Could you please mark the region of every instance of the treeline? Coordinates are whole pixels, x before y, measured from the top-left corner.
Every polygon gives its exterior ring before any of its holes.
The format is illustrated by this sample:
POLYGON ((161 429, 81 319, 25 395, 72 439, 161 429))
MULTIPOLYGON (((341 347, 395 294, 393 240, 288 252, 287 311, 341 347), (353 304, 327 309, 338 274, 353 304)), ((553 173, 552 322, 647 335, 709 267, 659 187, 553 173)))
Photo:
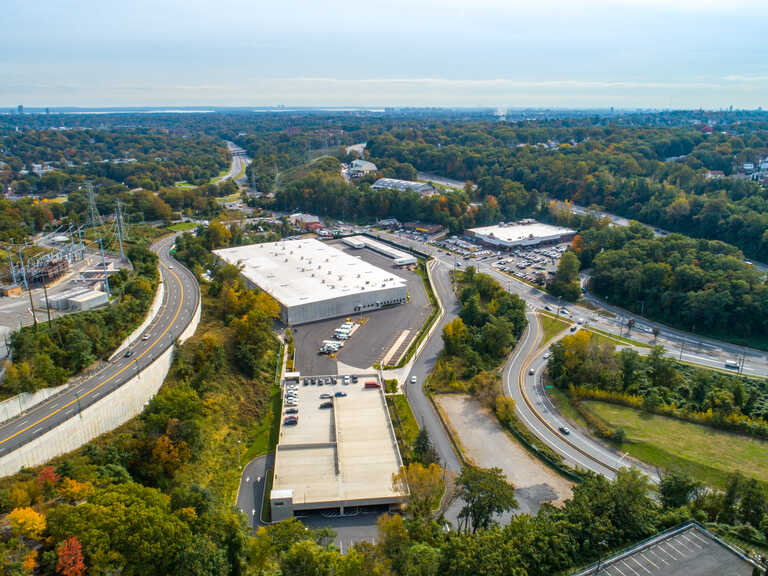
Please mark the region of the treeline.
POLYGON ((592 265, 590 289, 610 303, 622 306, 634 312, 687 330, 724 338, 764 339, 768 331, 768 288, 763 274, 753 266, 744 262, 742 253, 734 247, 718 241, 698 240, 674 234, 655 238, 648 231, 636 233, 639 227, 629 230, 607 230, 588 232, 574 241, 574 251, 583 257, 582 265, 592 265))
POLYGON ((140 246, 132 246, 126 254, 133 264, 133 271, 121 270, 109 278, 111 293, 115 300, 110 305, 100 309, 71 314, 55 319, 51 325, 42 321, 36 326, 27 326, 11 335, 11 344, 13 359, 0 386, 0 393, 5 396, 63 384, 68 378, 84 369, 98 359, 105 359, 143 319, 153 300, 158 280, 157 256, 148 249, 140 246))
POLYGON ((536 194, 529 194, 520 186, 513 183, 505 184, 498 197, 489 195, 476 204, 464 191, 438 194, 423 198, 417 192, 390 190, 372 190, 368 182, 363 182, 358 186, 348 184, 337 174, 316 171, 280 189, 275 198, 275 207, 280 210, 301 210, 317 214, 361 222, 372 222, 378 219, 393 218, 403 221, 419 220, 441 224, 455 234, 467 228, 496 222, 500 219, 511 219, 539 214, 541 207, 536 194))
POLYGON ((617 403, 698 423, 751 435, 768 438, 768 381, 719 373, 682 364, 665 356, 662 346, 654 347, 646 357, 631 349, 624 349, 617 353, 613 344, 605 342, 582 330, 552 345, 548 368, 550 378, 555 386, 574 395, 576 399, 589 398, 617 403))
POLYGON ((602 118, 518 122, 514 123, 421 123, 390 130, 369 140, 367 149, 372 159, 391 158, 422 170, 476 183, 478 198, 497 194, 500 187, 512 182, 522 185, 525 191, 544 191, 549 197, 569 200, 586 206, 597 204, 610 211, 685 234, 732 243, 754 258, 768 260, 768 191, 755 182, 734 178, 707 178, 707 171, 719 170, 728 175, 739 170, 743 162, 757 162, 768 155, 768 123, 764 115, 759 115, 747 126, 733 122, 710 134, 685 126, 652 126, 602 118))
POLYGON ((25 470, 11 478, 0 480, 0 510, 8 527, 0 537, 0 573, 17 575, 38 574, 73 576, 111 574, 200 576, 257 574, 250 565, 259 554, 259 544, 251 536, 245 520, 232 506, 233 490, 239 479, 238 454, 241 440, 244 446, 259 440, 258 422, 270 412, 269 395, 278 349, 270 328, 277 312, 273 299, 247 289, 235 268, 223 267, 213 270, 210 284, 203 285, 204 311, 199 334, 177 349, 169 376, 142 414, 122 427, 37 470, 25 470))
POLYGON ((226 146, 219 140, 200 133, 193 136, 173 134, 157 129, 115 127, 108 129, 75 129, 71 130, 35 129, 20 131, 2 131, 3 151, 0 159, 10 167, 13 177, 10 183, 15 193, 61 194, 74 191, 86 180, 103 178, 116 183, 123 183, 130 188, 143 187, 152 190, 182 180, 195 184, 203 184, 229 166, 229 156, 226 146), (38 176, 32 172, 32 164, 46 164, 55 170, 38 176), (25 167, 29 174, 21 173, 25 167))

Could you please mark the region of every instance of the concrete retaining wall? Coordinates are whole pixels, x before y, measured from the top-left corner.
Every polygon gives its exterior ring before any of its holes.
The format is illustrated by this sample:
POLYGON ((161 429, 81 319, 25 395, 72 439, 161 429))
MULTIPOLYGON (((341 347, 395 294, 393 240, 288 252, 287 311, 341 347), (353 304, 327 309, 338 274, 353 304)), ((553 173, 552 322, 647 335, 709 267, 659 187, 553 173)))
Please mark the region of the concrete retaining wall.
POLYGON ((70 384, 66 383, 58 387, 41 389, 33 393, 22 393, 0 402, 0 423, 4 422, 19 415, 23 412, 67 388, 70 384))
MULTIPOLYGON (((100 435, 112 430, 141 413, 145 405, 159 390, 170 368, 173 356, 173 346, 171 346, 150 365, 116 390, 83 410, 80 414, 69 419, 0 459, 0 478, 17 472, 23 467, 38 466, 56 457, 76 449, 100 435)), ((178 339, 181 344, 194 334, 201 317, 200 298, 191 322, 178 339)))

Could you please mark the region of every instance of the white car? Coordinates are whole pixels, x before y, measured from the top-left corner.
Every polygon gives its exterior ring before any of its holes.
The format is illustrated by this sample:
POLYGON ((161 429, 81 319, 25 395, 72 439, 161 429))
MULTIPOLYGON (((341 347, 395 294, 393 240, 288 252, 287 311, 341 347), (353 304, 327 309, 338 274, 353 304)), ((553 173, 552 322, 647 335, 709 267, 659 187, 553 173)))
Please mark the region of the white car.
POLYGON ((413 384, 417 383, 417 378, 415 375, 411 377, 410 382, 413 384))

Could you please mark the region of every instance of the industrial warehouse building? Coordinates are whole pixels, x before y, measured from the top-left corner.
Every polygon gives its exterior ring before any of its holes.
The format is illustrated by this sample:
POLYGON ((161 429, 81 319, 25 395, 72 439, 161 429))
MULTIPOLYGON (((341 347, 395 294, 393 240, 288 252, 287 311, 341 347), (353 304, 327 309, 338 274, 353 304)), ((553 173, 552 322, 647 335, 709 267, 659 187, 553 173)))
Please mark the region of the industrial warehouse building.
POLYGON ((346 316, 407 302, 407 282, 391 271, 381 269, 339 249, 314 239, 299 239, 216 250, 215 254, 225 262, 241 267, 241 273, 251 287, 258 287, 273 296, 280 304, 282 321, 289 325, 302 324, 335 317, 346 316))
POLYGON ((531 220, 524 220, 514 223, 502 223, 498 225, 470 229, 466 231, 466 235, 472 237, 483 244, 497 248, 509 248, 525 246, 531 246, 569 241, 574 237, 575 231, 570 229, 541 223, 531 220))
POLYGON ((412 190, 419 193, 423 197, 433 195, 436 191, 435 189, 431 184, 413 181, 402 180, 389 178, 380 178, 370 187, 373 189, 383 189, 403 191, 412 190))

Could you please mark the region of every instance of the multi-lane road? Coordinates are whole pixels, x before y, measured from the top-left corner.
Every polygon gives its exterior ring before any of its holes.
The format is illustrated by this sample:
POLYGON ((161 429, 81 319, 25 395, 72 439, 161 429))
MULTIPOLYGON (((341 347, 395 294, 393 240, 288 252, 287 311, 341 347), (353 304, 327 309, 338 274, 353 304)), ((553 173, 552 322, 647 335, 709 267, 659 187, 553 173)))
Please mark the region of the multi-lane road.
MULTIPOLYGON (((522 297, 527 303, 529 325, 504 368, 503 375, 505 393, 515 399, 518 416, 536 436, 572 466, 611 477, 623 466, 638 466, 653 479, 657 479, 656 472, 619 454, 582 431, 574 429, 567 434, 559 429, 567 423, 553 404, 545 390, 541 375, 546 364, 546 348, 539 345, 541 329, 534 310, 547 307, 556 312, 560 310, 560 301, 543 292, 519 281, 491 266, 493 260, 469 262, 477 269, 494 277, 507 290, 522 297)), ((593 298, 591 303, 599 311, 569 304, 567 316, 571 319, 584 319, 585 323, 612 334, 622 334, 642 343, 664 345, 667 355, 708 368, 723 368, 725 360, 741 360, 743 374, 768 377, 768 359, 763 352, 685 333, 605 305, 593 298), (635 322, 634 330, 628 334, 626 327, 628 317, 635 322)), ((417 418, 428 430, 445 466, 454 469, 460 465, 448 438, 423 391, 421 385, 431 369, 442 346, 440 330, 436 330, 408 376, 416 375, 419 386, 408 385, 408 399, 417 418)), ((461 257, 442 251, 431 245, 398 235, 377 233, 383 238, 402 246, 430 254, 436 261, 433 271, 437 291, 446 309, 442 324, 451 320, 458 311, 458 304, 449 284, 449 271, 467 263, 461 257)))
POLYGON ((200 298, 198 285, 194 275, 170 256, 169 251, 175 239, 175 235, 158 240, 152 248, 159 256, 161 276, 165 286, 163 302, 152 323, 144 333, 149 335, 148 339, 139 338, 112 362, 108 362, 90 376, 73 380, 65 390, 12 419, 0 424, 0 458, 72 418, 77 417, 78 413, 105 396, 114 392, 169 348, 183 332, 193 318, 200 298))

